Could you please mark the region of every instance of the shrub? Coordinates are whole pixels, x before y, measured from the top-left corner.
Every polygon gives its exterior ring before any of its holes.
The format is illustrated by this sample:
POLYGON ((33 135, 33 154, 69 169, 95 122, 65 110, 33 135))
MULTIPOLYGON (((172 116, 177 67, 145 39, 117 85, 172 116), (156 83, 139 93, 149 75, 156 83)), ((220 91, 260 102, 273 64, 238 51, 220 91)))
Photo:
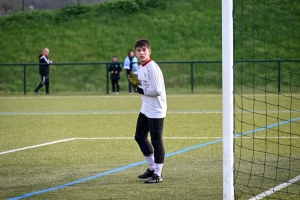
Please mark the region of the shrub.
POLYGON ((114 11, 118 12, 127 13, 133 13, 142 10, 144 10, 152 8, 165 9, 172 0, 119 0, 121 1, 113 2, 107 2, 99 4, 98 8, 95 10, 99 13, 114 11))
POLYGON ((58 12, 55 18, 55 20, 56 22, 65 21, 69 19, 70 18, 81 15, 85 14, 91 11, 92 9, 92 7, 87 5, 81 4, 73 4, 69 6, 67 6, 65 7, 58 12))

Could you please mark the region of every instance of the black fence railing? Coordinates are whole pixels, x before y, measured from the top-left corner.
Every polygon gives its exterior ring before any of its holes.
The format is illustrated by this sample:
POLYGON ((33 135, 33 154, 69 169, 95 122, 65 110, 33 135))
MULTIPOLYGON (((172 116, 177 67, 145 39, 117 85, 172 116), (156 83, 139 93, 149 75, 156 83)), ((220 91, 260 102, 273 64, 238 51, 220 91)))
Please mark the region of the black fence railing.
MULTIPOLYGON (((215 87, 221 88, 222 72, 221 65, 222 61, 214 60, 216 61, 173 61, 157 62, 163 70, 167 85, 169 84, 169 87, 176 85, 179 87, 183 84, 187 85, 187 79, 190 79, 190 85, 191 91, 193 94, 195 87, 195 81, 197 81, 197 85, 207 85, 209 82, 213 85, 219 85, 215 87), (185 78, 184 83, 179 82, 182 76, 186 77, 185 78), (205 66, 210 65, 209 69, 204 70, 203 68, 204 64, 205 66), (214 82, 215 78, 220 80, 218 82, 214 82), (212 66, 214 64, 218 64, 218 66, 212 66), (198 70, 195 73, 195 68, 198 70), (165 70, 167 75, 165 77, 165 70), (215 75, 211 75, 212 72, 215 75), (211 76, 208 79, 207 76, 211 76), (176 68, 177 71, 173 70, 176 68)), ((82 69, 72 75, 66 74, 60 74, 56 76, 63 76, 67 77, 72 76, 77 76, 76 73, 84 73, 86 69, 81 68, 84 66, 93 66, 95 70, 95 68, 101 68, 101 71, 99 71, 97 76, 103 78, 99 81, 97 77, 93 79, 98 81, 97 85, 103 85, 105 80, 105 90, 108 95, 109 91, 109 75, 107 66, 111 62, 82 62, 80 63, 52 63, 51 66, 67 66, 72 67, 69 71, 73 68, 77 66, 82 69)), ((273 73, 277 73, 275 75, 277 80, 272 82, 276 82, 278 92, 282 91, 281 90, 281 84, 285 84, 285 81, 282 81, 282 74, 287 72, 286 65, 284 70, 282 70, 282 65, 292 63, 300 63, 300 60, 262 60, 250 61, 238 60, 234 63, 252 64, 267 63, 272 63, 273 73)), ((23 67, 23 88, 24 94, 26 94, 27 88, 27 68, 30 66, 35 66, 34 73, 37 73, 36 67, 38 67, 39 63, 18 63, 6 64, 0 63, 0 83, 8 76, 14 76, 4 74, 9 71, 3 71, 3 67, 23 67)), ((84 82, 84 80, 76 80, 73 82, 84 82)), ((127 82, 126 78, 123 78, 123 83, 127 82)), ((300 83, 299 77, 296 77, 296 81, 298 80, 300 83)), ((87 76, 94 73, 88 72, 87 76)), ((299 70, 298 65, 297 66, 298 71, 294 73, 297 74, 299 70)), ((250 68, 247 64, 246 68, 250 68)), ((71 83, 66 82, 66 85, 71 83)), ((300 84, 296 83, 299 87, 300 84)), ((33 73, 31 69, 31 74, 33 73)))

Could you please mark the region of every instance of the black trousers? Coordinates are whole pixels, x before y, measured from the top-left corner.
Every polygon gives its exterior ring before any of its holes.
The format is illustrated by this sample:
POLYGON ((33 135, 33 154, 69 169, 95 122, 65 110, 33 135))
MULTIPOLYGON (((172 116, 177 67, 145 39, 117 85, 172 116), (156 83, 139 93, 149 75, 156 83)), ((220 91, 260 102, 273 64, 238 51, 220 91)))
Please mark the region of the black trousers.
POLYGON ((120 88, 119 84, 119 80, 111 80, 112 86, 112 92, 119 92, 119 86, 120 88))
POLYGON ((162 136, 163 132, 164 118, 147 118, 144 114, 140 113, 137 120, 135 139, 139 146, 144 156, 148 156, 154 153, 154 159, 155 163, 160 163, 158 164, 164 163, 165 154, 165 150, 162 136), (151 144, 150 143, 148 139, 148 134, 150 130, 151 144))
POLYGON ((41 87, 45 85, 46 91, 46 93, 49 93, 49 75, 41 75, 41 82, 40 83, 35 90, 37 93, 38 91, 41 87))

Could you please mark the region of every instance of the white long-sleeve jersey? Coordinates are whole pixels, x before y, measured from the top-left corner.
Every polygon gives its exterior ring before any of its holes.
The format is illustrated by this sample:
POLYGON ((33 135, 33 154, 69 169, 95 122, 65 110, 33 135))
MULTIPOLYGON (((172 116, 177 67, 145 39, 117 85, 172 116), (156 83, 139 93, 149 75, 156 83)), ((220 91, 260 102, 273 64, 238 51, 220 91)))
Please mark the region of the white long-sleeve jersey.
POLYGON ((143 88, 144 94, 143 96, 142 94, 142 107, 140 111, 142 113, 148 117, 149 118, 163 118, 166 116, 167 108, 166 94, 163 75, 161 69, 154 61, 150 60, 138 67, 138 78, 141 84, 140 88, 143 88))

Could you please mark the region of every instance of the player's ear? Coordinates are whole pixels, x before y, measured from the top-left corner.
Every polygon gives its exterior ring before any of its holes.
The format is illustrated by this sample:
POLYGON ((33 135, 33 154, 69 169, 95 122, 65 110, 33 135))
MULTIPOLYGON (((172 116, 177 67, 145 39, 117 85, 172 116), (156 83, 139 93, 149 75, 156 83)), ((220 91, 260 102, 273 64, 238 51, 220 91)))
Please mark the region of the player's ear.
POLYGON ((148 51, 149 49, 149 56, 152 52, 152 51, 149 47, 148 51))

